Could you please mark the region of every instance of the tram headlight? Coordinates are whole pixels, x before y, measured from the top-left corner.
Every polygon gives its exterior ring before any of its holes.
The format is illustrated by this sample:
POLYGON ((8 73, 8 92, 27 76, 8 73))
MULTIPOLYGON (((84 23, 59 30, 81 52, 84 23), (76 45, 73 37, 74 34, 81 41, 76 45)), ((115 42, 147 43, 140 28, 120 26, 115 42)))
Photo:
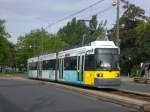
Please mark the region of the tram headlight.
POLYGON ((117 72, 116 77, 119 77, 121 75, 118 73, 117 72))
POLYGON ((103 77, 103 74, 97 74, 97 77, 103 77))

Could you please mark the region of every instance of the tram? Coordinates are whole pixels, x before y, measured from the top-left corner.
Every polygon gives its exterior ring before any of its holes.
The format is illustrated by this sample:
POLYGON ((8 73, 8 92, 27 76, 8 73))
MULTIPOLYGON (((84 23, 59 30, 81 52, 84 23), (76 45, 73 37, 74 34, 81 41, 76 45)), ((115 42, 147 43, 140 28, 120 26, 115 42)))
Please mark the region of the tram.
POLYGON ((119 87, 121 83, 120 78, 119 57, 119 48, 111 41, 95 41, 93 42, 92 42, 88 45, 76 48, 65 50, 55 53, 51 53, 42 55, 28 59, 28 77, 31 78, 37 79, 54 81, 66 83, 77 84, 86 86, 90 86, 100 88, 114 88, 119 87))

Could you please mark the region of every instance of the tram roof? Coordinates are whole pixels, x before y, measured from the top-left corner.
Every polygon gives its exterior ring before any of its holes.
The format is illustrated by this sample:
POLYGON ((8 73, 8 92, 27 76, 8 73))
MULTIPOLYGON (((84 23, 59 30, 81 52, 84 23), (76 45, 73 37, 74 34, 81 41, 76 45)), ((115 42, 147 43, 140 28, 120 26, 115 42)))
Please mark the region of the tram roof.
POLYGON ((95 46, 108 47, 108 46, 111 47, 117 47, 114 43, 113 41, 93 41, 92 43, 91 41, 91 46, 95 46))
MULTIPOLYGON (((73 53, 71 54, 74 55, 78 53, 81 54, 83 53, 84 54, 89 50, 93 50, 92 53, 96 47, 97 48, 118 48, 114 43, 113 41, 94 41, 89 44, 84 46, 80 46, 73 48, 68 49, 61 51, 58 52, 58 56, 63 55, 67 53, 71 53, 69 54, 73 53)), ((38 56, 28 59, 28 62, 35 62, 39 60, 40 62, 40 60, 44 60, 55 59, 56 57, 56 53, 52 52, 54 53, 50 53, 44 54, 42 56, 42 54, 38 56)))
POLYGON ((56 53, 50 53, 48 54, 40 55, 39 57, 39 61, 45 60, 56 59, 56 53))
POLYGON ((28 63, 35 62, 39 61, 38 60, 38 57, 32 57, 34 58, 29 58, 28 61, 28 63))
POLYGON ((84 53, 89 54, 94 54, 94 49, 97 48, 118 48, 114 43, 113 41, 96 41, 92 42, 88 45, 86 46, 78 47, 71 49, 66 50, 58 52, 58 57, 76 56, 78 54, 86 54, 84 53))
POLYGON ((71 48, 65 49, 62 51, 59 52, 63 52, 73 50, 79 50, 89 48, 118 48, 114 43, 113 41, 95 41, 91 42, 91 43, 84 46, 78 46, 71 48))

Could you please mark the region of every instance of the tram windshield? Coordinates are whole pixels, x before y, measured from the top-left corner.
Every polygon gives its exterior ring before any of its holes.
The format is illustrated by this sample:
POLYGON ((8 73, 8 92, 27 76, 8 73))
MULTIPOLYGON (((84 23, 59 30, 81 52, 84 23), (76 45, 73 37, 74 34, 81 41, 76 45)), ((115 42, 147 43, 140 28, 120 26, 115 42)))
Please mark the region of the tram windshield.
POLYGON ((117 70, 121 69, 119 67, 119 60, 118 49, 110 48, 111 49, 107 48, 99 48, 95 49, 95 54, 87 55, 85 57, 85 70, 117 70))
POLYGON ((107 47, 107 49, 105 48, 101 49, 95 49, 95 64, 96 70, 119 70, 119 60, 118 53, 118 49, 113 49, 115 48, 111 49, 113 48, 108 49, 107 47))

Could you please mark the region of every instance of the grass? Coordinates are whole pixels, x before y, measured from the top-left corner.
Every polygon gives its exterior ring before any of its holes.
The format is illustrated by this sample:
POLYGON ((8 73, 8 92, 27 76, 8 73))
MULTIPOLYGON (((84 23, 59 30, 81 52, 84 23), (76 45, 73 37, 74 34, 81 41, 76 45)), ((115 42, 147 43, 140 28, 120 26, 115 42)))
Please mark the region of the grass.
POLYGON ((17 75, 14 73, 0 73, 0 77, 15 77, 17 75))

